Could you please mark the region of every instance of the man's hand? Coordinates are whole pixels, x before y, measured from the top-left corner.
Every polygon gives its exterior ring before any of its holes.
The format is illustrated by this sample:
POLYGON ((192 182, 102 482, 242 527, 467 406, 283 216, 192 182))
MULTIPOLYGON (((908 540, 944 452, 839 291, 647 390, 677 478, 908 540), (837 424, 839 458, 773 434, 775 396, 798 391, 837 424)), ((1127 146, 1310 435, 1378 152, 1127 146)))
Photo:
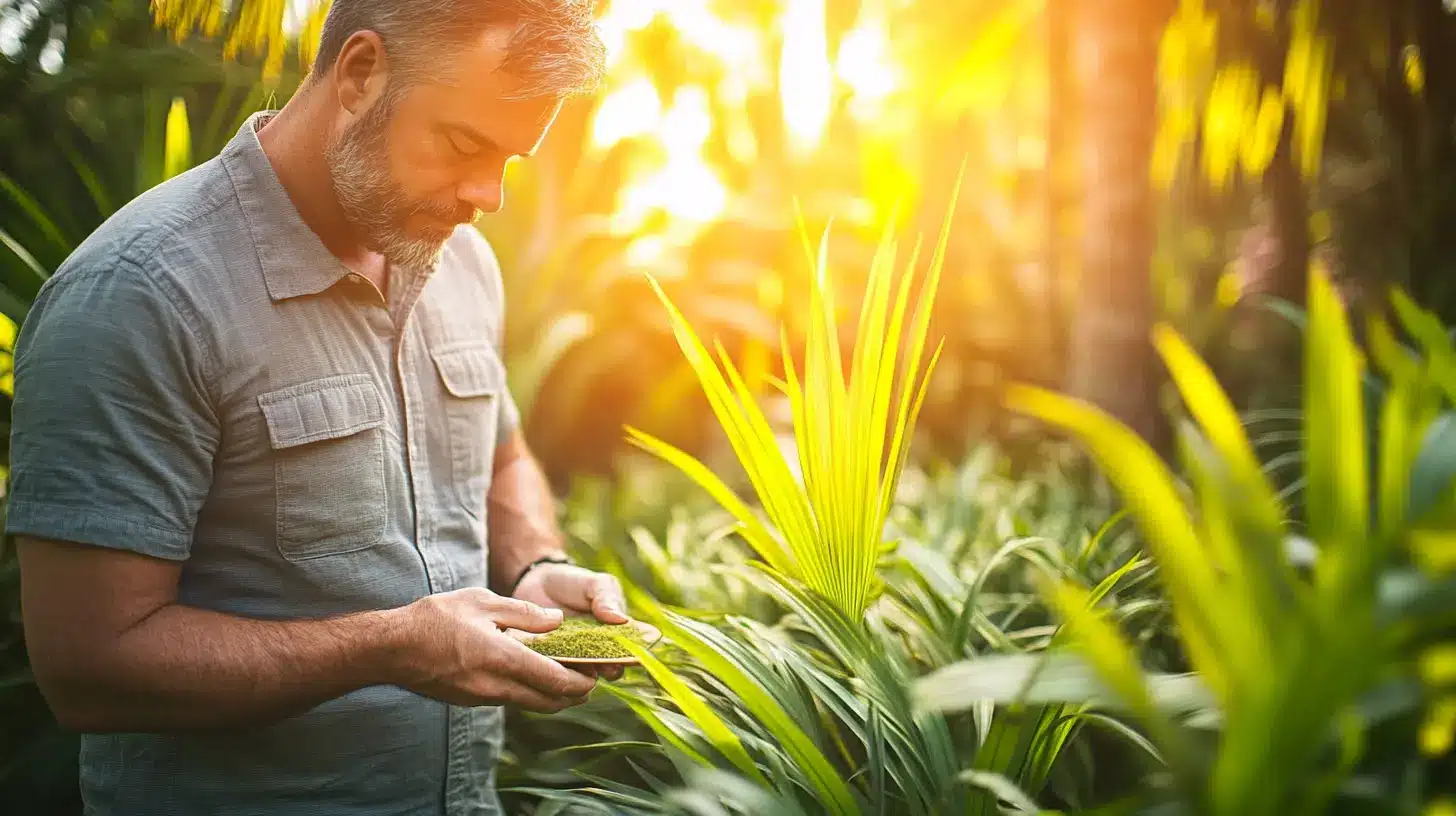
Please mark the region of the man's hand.
MULTIPOLYGON (((564 564, 540 564, 530 569, 517 581, 517 577, 536 559, 561 553, 562 536, 555 517, 555 505, 547 479, 526 444, 518 427, 496 449, 493 481, 488 495, 491 587, 513 586, 512 597, 549 609, 557 609, 570 614, 590 615, 607 624, 628 623, 622 589, 615 577, 564 564)), ((595 673, 612 680, 622 676, 621 668, 609 668, 595 673)))
POLYGON ((604 623, 619 624, 627 622, 623 592, 615 576, 565 564, 541 564, 526 574, 517 586, 513 597, 549 609, 558 609, 568 613, 593 616, 604 623))
POLYGON ((561 612, 522 600, 503 597, 482 588, 470 588, 427 596, 401 610, 415 648, 405 650, 405 687, 430 697, 457 705, 513 705, 539 712, 552 713, 583 702, 596 683, 592 677, 570 669, 534 651, 501 630, 508 628, 537 633, 552 631, 562 620, 561 612))
MULTIPOLYGON (((628 622, 622 588, 615 576, 565 564, 542 564, 529 571, 516 587, 513 597, 549 609, 558 609, 568 614, 590 615, 605 623, 620 624, 628 622)), ((619 679, 623 673, 621 667, 609 667, 598 672, 608 679, 619 679)))

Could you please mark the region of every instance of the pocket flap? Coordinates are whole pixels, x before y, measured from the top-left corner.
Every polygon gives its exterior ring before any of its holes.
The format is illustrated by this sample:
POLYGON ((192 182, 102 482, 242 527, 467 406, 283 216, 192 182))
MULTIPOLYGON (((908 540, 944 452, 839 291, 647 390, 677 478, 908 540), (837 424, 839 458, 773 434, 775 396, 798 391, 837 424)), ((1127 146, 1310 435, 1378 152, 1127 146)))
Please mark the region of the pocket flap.
POLYGON ((492 396, 501 390, 504 377, 502 368, 496 355, 490 347, 481 344, 432 352, 432 357, 441 378, 448 392, 458 398, 468 398, 492 396))
POLYGON ((260 395, 257 400, 264 415, 273 449, 282 449, 318 441, 348 436, 383 424, 383 405, 377 388, 367 374, 334 376, 319 379, 260 395))

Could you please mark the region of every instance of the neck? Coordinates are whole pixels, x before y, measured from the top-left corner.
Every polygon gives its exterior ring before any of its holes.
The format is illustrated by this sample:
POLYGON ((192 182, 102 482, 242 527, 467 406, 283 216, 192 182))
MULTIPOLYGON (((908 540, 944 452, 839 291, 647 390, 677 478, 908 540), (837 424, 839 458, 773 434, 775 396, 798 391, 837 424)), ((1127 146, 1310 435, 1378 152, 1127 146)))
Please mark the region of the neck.
POLYGON ((324 150, 334 126, 320 88, 305 86, 257 132, 260 144, 274 171, 305 224, 317 235, 328 250, 349 268, 366 273, 381 265, 379 254, 368 249, 350 223, 334 195, 324 150))

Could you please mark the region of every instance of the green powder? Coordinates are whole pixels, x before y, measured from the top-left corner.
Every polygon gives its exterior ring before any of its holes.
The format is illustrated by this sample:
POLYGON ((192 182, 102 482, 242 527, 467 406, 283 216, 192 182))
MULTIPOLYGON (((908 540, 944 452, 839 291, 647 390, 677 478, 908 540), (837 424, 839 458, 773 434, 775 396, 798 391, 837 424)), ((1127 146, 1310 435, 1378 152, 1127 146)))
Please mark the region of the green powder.
POLYGON ((605 624, 588 617, 567 618, 556 630, 528 641, 529 647, 541 654, 556 657, 593 658, 628 658, 632 656, 618 641, 619 637, 639 644, 643 642, 642 635, 635 627, 627 625, 605 624))

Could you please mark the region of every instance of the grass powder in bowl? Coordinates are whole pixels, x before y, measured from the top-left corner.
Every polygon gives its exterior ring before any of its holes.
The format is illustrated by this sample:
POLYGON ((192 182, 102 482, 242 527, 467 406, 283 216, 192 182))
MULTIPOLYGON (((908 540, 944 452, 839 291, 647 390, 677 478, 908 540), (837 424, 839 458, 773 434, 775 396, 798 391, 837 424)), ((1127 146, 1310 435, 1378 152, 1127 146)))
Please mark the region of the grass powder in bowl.
POLYGON ((607 624, 590 617, 571 617, 565 619, 556 629, 543 634, 513 633, 531 649, 543 655, 566 662, 636 663, 636 658, 622 645, 621 640, 627 640, 644 647, 650 647, 661 636, 654 628, 637 621, 621 624, 607 624))

